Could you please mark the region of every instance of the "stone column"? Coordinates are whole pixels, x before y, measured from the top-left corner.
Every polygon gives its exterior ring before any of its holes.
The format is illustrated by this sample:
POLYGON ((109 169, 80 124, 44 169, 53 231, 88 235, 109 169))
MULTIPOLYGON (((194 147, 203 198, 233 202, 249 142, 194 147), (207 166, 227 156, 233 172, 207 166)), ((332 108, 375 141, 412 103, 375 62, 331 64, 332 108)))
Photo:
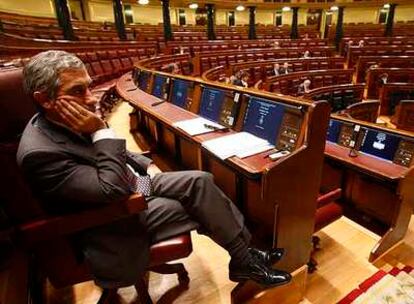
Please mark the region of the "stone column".
POLYGON ((69 40, 76 40, 73 30, 70 17, 67 0, 54 0, 56 15, 58 22, 59 26, 63 29, 62 30, 64 36, 64 39, 69 40))
POLYGON ((256 32, 255 21, 256 7, 252 6, 249 6, 249 29, 248 38, 251 39, 256 39, 256 32))
POLYGON ((115 25, 118 33, 118 37, 122 40, 127 40, 127 37, 125 29, 124 16, 123 11, 122 0, 113 0, 113 6, 115 25))

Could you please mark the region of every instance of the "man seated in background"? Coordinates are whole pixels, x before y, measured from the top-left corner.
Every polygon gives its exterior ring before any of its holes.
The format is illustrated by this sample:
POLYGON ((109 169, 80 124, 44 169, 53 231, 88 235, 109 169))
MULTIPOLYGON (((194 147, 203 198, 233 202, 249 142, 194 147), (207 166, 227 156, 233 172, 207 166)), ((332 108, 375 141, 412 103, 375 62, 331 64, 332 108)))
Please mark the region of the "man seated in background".
POLYGON ((280 71, 280 65, 279 63, 275 63, 273 69, 273 75, 275 76, 279 76, 281 74, 280 71))
POLYGON ((248 82, 249 80, 249 74, 247 72, 243 72, 245 73, 242 73, 241 78, 241 86, 245 87, 243 88, 248 88, 249 86, 248 82))
POLYGON ((231 84, 239 86, 242 86, 241 78, 243 73, 244 72, 240 70, 235 73, 235 74, 230 77, 231 83, 231 84))
POLYGON ((280 74, 288 74, 292 71, 289 67, 289 63, 287 62, 285 62, 283 66, 283 67, 280 68, 280 74))
POLYGON ((388 73, 382 73, 379 77, 378 82, 381 87, 382 85, 387 84, 388 80, 388 73))
POLYGON ((163 68, 166 72, 174 74, 181 74, 181 70, 178 64, 176 63, 171 63, 169 64, 168 64, 163 68))
POLYGON ((308 79, 304 80, 298 87, 298 91, 297 94, 300 95, 302 95, 309 92, 310 90, 311 81, 308 79))
POLYGON ((70 213, 127 199, 133 193, 142 193, 146 198, 148 209, 137 215, 117 220, 112 223, 89 229, 77 235, 78 243, 98 285, 104 288, 117 288, 135 284, 148 265, 149 245, 193 229, 199 229, 230 253, 229 275, 231 280, 238 282, 250 279, 266 286, 274 286, 289 283, 290 273, 273 269, 271 266, 283 256, 283 248, 264 251, 249 247, 251 237, 244 224, 243 216, 231 201, 215 184, 212 174, 200 171, 189 171, 161 173, 149 158, 127 151, 125 140, 117 138, 105 122, 94 112, 97 101, 90 91, 91 80, 84 65, 79 58, 63 51, 47 51, 34 56, 24 68, 24 87, 38 107, 38 113, 29 121, 22 136, 16 159, 36 197, 40 199, 46 211, 52 214, 70 213))
POLYGON ((307 50, 306 50, 303 55, 302 58, 310 58, 310 52, 307 50))

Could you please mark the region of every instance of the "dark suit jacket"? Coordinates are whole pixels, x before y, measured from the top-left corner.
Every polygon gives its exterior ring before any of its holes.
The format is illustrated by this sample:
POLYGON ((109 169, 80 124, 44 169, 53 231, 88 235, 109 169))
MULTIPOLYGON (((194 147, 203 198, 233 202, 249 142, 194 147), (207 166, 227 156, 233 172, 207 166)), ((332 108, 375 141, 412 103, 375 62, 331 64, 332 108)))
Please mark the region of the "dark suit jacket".
MULTIPOLYGON (((126 176, 127 162, 140 173, 145 173, 151 160, 143 156, 129 153, 126 149, 125 139, 104 139, 93 144, 89 139, 84 138, 48 121, 41 115, 35 115, 28 124, 22 136, 17 155, 17 160, 34 192, 49 213, 58 214, 74 212, 99 205, 113 203, 126 198, 131 194, 126 176)), ((79 237, 85 257, 90 266, 98 284, 103 287, 119 287, 133 285, 145 269, 148 262, 149 246, 149 239, 145 225, 146 211, 138 215, 85 231, 79 237)))
POLYGON ((239 86, 243 86, 243 84, 241 80, 239 79, 235 79, 233 83, 235 85, 239 86))
POLYGON ((282 66, 279 70, 280 75, 282 75, 287 74, 292 72, 292 70, 288 68, 287 69, 283 67, 282 66))

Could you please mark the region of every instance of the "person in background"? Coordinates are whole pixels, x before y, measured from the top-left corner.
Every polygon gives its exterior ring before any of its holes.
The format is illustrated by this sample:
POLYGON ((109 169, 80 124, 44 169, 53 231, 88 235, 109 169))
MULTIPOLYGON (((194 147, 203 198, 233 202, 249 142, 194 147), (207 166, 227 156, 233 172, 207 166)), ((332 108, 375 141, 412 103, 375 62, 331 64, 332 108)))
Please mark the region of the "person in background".
POLYGON ((248 82, 249 78, 249 74, 245 72, 245 73, 242 74, 241 79, 241 84, 244 88, 248 88, 249 87, 248 82))
POLYGON ((388 76, 390 76, 386 73, 384 73, 380 75, 378 81, 380 85, 382 85, 387 84, 388 80, 388 76))
POLYGON ((279 76, 281 74, 280 71, 280 65, 279 63, 275 63, 273 69, 273 75, 275 76, 279 76))
POLYGON ((166 65, 164 69, 166 72, 174 74, 181 74, 181 70, 178 64, 176 63, 171 63, 167 65, 166 65))
POLYGON ((307 33, 305 33, 303 40, 309 40, 310 38, 309 39, 309 34, 307 33))
POLYGON ((229 84, 235 84, 235 83, 237 79, 238 78, 234 75, 231 75, 229 78, 229 84))
POLYGON ((240 70, 238 71, 234 74, 235 75, 230 76, 231 84, 236 85, 242 86, 241 85, 241 79, 243 72, 244 71, 240 70))
MULTIPOLYGON (((263 286, 274 286, 286 284, 292 279, 289 273, 273 269, 272 265, 282 257, 284 249, 278 248, 265 251, 250 247, 251 236, 245 225, 243 216, 232 201, 216 186, 213 174, 197 170, 187 171, 161 172, 150 158, 126 150, 126 140, 117 137, 105 121, 93 112, 98 99, 91 93, 90 86, 92 81, 82 61, 74 55, 66 52, 54 50, 40 53, 33 57, 23 70, 23 82, 25 90, 35 103, 38 111, 28 123, 21 137, 17 155, 17 162, 33 192, 47 213, 55 215, 73 213, 119 202, 136 193, 143 194, 149 208, 138 214, 80 232, 73 238, 83 255, 78 258, 85 259, 97 285, 103 288, 119 288, 134 285, 149 265, 149 245, 195 229, 202 231, 230 254, 229 277, 231 281, 242 282, 250 279, 263 286)), ((212 266, 217 262, 211 259, 212 266)))
POLYGON ((345 44, 344 49, 345 54, 347 53, 350 48, 351 47, 353 46, 353 42, 354 41, 350 40, 345 44))
POLYGON ((365 44, 364 40, 360 40, 358 44, 358 47, 364 47, 365 45, 365 44))
POLYGON ((273 46, 274 49, 280 49, 280 43, 278 41, 274 41, 273 46))
POLYGON ((300 95, 302 95, 309 92, 310 90, 311 81, 308 79, 305 80, 299 85, 297 94, 300 95))
POLYGON ((285 62, 283 66, 283 67, 280 68, 280 74, 288 74, 292 71, 291 70, 289 67, 289 63, 287 62, 285 62))
POLYGON ((306 50, 303 55, 302 58, 310 58, 310 54, 309 50, 306 50))

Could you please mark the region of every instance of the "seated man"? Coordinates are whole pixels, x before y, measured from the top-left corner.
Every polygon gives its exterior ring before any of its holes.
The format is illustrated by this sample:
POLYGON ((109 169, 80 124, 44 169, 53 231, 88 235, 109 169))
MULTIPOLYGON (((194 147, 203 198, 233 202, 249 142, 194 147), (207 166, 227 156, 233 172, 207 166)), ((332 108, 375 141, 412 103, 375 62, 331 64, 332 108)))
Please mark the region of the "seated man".
POLYGON ((230 78, 231 78, 231 82, 233 85, 242 86, 241 77, 242 79, 243 72, 244 71, 240 70, 236 72, 234 76, 233 74, 230 78))
POLYGON ((283 66, 283 67, 280 68, 280 74, 288 74, 292 71, 289 67, 289 63, 287 62, 285 62, 283 66))
POLYGON ((281 258, 284 249, 263 251, 249 247, 250 235, 245 226, 242 215, 235 206, 214 183, 212 174, 199 171, 157 173, 151 180, 146 172, 154 172, 155 167, 149 158, 127 152, 125 140, 116 138, 112 131, 94 111, 97 102, 89 88, 91 81, 83 63, 74 55, 61 51, 47 51, 34 56, 24 68, 24 86, 28 94, 34 99, 39 111, 28 123, 22 136, 17 155, 17 161, 35 194, 43 204, 46 211, 55 214, 68 213, 122 200, 135 192, 145 194, 148 205, 148 211, 79 233, 77 240, 89 265, 97 284, 104 288, 116 288, 133 285, 147 267, 150 244, 198 228, 227 250, 231 257, 229 268, 230 279, 238 282, 250 279, 267 286, 284 284, 290 281, 290 274, 270 268, 272 264, 281 258))
POLYGON ((379 77, 378 82, 380 86, 385 85, 383 84, 387 84, 388 80, 388 74, 386 73, 382 73, 379 77))
POLYGON ((246 72, 244 72, 241 76, 241 86, 245 88, 248 88, 249 86, 248 82, 249 80, 249 74, 246 72))
POLYGON ((274 66, 273 71, 273 75, 275 76, 279 76, 281 74, 280 71, 280 67, 279 63, 275 63, 274 66))
POLYGON ((302 58, 310 58, 310 52, 307 50, 306 50, 303 55, 302 58))
POLYGON ((309 92, 310 90, 311 81, 308 79, 307 79, 302 82, 304 83, 302 83, 298 86, 298 90, 297 94, 300 95, 302 95, 309 92))
POLYGON ((171 63, 162 68, 166 71, 166 72, 174 74, 181 74, 181 70, 178 64, 176 63, 171 63))

